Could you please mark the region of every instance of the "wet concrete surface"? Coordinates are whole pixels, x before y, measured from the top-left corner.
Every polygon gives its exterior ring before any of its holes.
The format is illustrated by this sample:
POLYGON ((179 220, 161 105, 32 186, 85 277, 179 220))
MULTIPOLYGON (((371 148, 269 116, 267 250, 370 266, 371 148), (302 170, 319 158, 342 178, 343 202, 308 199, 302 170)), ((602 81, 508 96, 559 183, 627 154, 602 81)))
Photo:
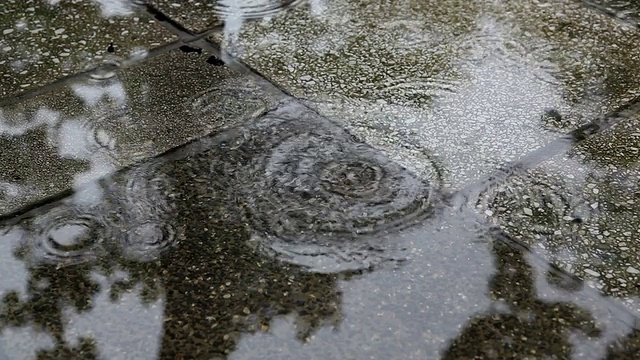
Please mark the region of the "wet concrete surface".
POLYGON ((0 40, 0 98, 8 97, 27 91, 80 72, 108 63, 118 63, 138 51, 146 51, 175 39, 177 37, 166 30, 138 7, 129 2, 104 1, 100 2, 84 1, 8 0, 3 2, 0 12, 0 26, 2 34, 0 40))
MULTIPOLYGON (((227 36, 228 51, 296 96, 309 100, 313 107, 380 146, 392 147, 399 142, 417 144, 440 156, 450 174, 452 185, 458 187, 485 175, 501 163, 514 160, 540 147, 565 132, 587 123, 595 116, 612 111, 638 95, 640 78, 634 69, 640 64, 639 35, 635 29, 573 1, 552 2, 536 1, 513 3, 474 1, 462 6, 440 1, 422 2, 415 1, 369 2, 332 1, 313 2, 265 22, 246 24, 236 36, 227 36), (563 122, 541 121, 547 108, 563 113, 563 122)), ((226 41, 219 34, 215 40, 226 41)))
POLYGON ((487 190, 476 206, 514 236, 521 238, 563 268, 591 281, 606 294, 623 299, 628 306, 640 315, 640 282, 638 238, 639 225, 638 212, 640 170, 638 166, 638 153, 640 146, 640 133, 638 127, 639 113, 637 103, 616 125, 582 142, 566 153, 552 157, 531 170, 516 175, 509 180, 487 190))
POLYGON ((3 206, 0 221, 0 354, 6 358, 259 359, 267 358, 360 359, 635 359, 640 351, 638 284, 637 154, 638 150, 638 32, 633 4, 604 1, 568 2, 428 2, 310 1, 278 14, 269 12, 285 3, 270 0, 246 3, 243 9, 224 7, 228 3, 152 2, 145 9, 181 40, 131 56, 121 65, 73 75, 69 80, 1 100, 1 163, 3 206), (215 16, 227 20, 210 42, 191 35, 223 24, 215 16), (270 20, 249 21, 253 14, 268 14, 270 20))
POLYGON ((258 115, 266 110, 275 100, 275 96, 260 89, 254 80, 227 68, 206 62, 212 55, 203 52, 175 49, 118 71, 110 71, 79 77, 65 86, 25 101, 5 106, 0 111, 0 145, 3 149, 0 160, 3 171, 0 177, 0 211, 7 213, 46 197, 55 195, 85 182, 95 180, 113 171, 148 157, 154 156, 212 131, 258 115))

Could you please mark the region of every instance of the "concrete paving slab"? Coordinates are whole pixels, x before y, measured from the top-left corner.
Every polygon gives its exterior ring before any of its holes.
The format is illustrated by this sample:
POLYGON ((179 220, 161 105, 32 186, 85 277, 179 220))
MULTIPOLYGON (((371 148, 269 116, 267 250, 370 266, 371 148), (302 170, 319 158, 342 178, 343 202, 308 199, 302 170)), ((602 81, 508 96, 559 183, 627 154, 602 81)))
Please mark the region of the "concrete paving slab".
POLYGON ((161 12, 193 33, 199 33, 212 28, 224 25, 225 20, 229 19, 232 22, 239 20, 247 20, 265 17, 270 17, 297 5, 303 1, 297 0, 263 0, 259 1, 245 0, 213 0, 209 1, 195 0, 149 0, 148 3, 161 12))
POLYGON ((175 50, 152 58, 122 70, 103 74, 106 78, 81 77, 64 87, 0 109, 0 146, 3 150, 0 154, 0 213, 5 214, 32 202, 64 191, 150 156, 154 156, 212 131, 258 115, 271 105, 275 97, 260 89, 250 78, 227 68, 206 63, 210 55, 195 52, 187 53, 175 50))
MULTIPOLYGON (((391 167, 382 153, 349 137, 339 126, 294 102, 285 102, 264 117, 201 139, 176 151, 118 173, 101 183, 107 191, 100 203, 78 203, 71 196, 0 224, 0 265, 7 275, 0 278, 0 351, 10 357, 91 357, 147 359, 204 358, 260 359, 475 358, 620 358, 638 348, 638 335, 633 330, 635 318, 576 279, 485 231, 472 210, 464 213, 432 212, 429 219, 410 229, 384 228, 384 222, 405 220, 406 209, 387 209, 386 213, 356 211, 351 203, 357 199, 372 209, 384 205, 379 198, 392 199, 390 207, 397 207, 400 197, 413 197, 417 194, 389 191, 413 175, 384 171, 391 167), (297 265, 296 257, 278 257, 254 244, 278 244, 264 233, 280 236, 316 216, 317 224, 337 216, 352 216, 352 226, 366 227, 369 220, 377 220, 376 227, 359 235, 339 233, 320 226, 309 227, 309 234, 322 235, 326 242, 341 240, 341 247, 361 248, 362 254, 344 252, 344 259, 362 263, 368 251, 386 256, 391 248, 373 249, 361 245, 377 244, 376 234, 408 248, 409 261, 338 274, 309 271, 314 265, 297 265), (345 193, 340 177, 365 165, 383 167, 378 177, 351 177, 364 191, 345 193), (251 213, 256 201, 274 201, 270 212, 251 213), (265 230, 260 224, 264 218, 285 219, 280 226, 265 230), (299 176, 288 186, 271 186, 271 182, 287 182, 287 176, 299 176), (313 186, 312 172, 323 174, 321 186, 313 186), (327 152, 317 151, 311 137, 320 141, 327 152)), ((297 254, 311 261, 319 254, 297 254)), ((310 240, 288 238, 291 243, 310 240)))
POLYGON ((590 281, 592 285, 610 296, 622 299, 629 308, 640 314, 640 188, 640 165, 639 161, 640 137, 640 106, 634 106, 619 115, 619 122, 614 126, 580 143, 569 151, 553 157, 531 170, 515 175, 504 183, 496 185, 483 194, 482 199, 477 205, 478 210, 485 213, 494 223, 522 241, 531 245, 535 251, 542 253, 560 267, 590 281))
POLYGON ((101 2, 89 0, 74 1, 70 0, 7 0, 2 3, 0 13, 0 98, 5 98, 47 84, 64 77, 101 65, 105 62, 117 62, 140 50, 147 50, 176 39, 176 37, 130 2, 121 1, 101 2))
POLYGON ((629 109, 611 129, 589 139, 557 137, 637 97, 637 29, 572 2, 437 2, 311 1, 297 16, 276 16, 269 22, 248 25, 230 50, 318 112, 262 89, 255 78, 233 72, 196 48, 164 53, 123 69, 82 76, 55 91, 3 106, 0 115, 0 153, 0 202, 8 211, 68 188, 75 190, 0 219, 0 285, 0 354, 12 358, 252 358, 405 358, 409 359, 514 358, 636 359, 640 346, 637 295, 637 251, 631 244, 637 234, 637 113, 629 109), (558 155, 532 169, 511 167, 489 182, 474 182, 497 167, 550 143, 558 155), (458 207, 449 191, 463 186, 462 197, 485 184, 493 185, 470 200, 473 208, 458 207), (211 135, 153 159, 147 158, 213 131, 211 135), (581 141, 568 153, 563 152, 575 140, 581 141))
POLYGON ((560 134, 584 124, 597 115, 613 110, 638 95, 640 87, 640 36, 637 29, 574 1, 547 2, 543 1, 508 2, 478 1, 401 1, 381 2, 363 1, 316 1, 261 22, 245 24, 236 37, 217 34, 212 38, 224 43, 227 50, 292 94, 307 100, 312 107, 342 123, 367 141, 396 154, 396 160, 419 172, 420 156, 412 153, 421 149, 440 159, 451 187, 459 187, 489 173, 499 164, 514 160, 550 142, 560 134), (563 113, 562 121, 557 119, 556 113, 563 113))

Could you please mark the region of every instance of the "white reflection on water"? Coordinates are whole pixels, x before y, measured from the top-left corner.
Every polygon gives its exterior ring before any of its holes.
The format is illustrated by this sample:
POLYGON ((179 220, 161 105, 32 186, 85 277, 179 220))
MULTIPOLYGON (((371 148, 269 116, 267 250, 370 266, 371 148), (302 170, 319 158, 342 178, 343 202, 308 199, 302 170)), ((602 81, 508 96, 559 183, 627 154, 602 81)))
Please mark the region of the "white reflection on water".
POLYGON ((99 293, 93 300, 94 307, 88 312, 79 313, 70 306, 63 310, 64 317, 67 321, 65 328, 65 339, 69 344, 74 345, 78 343, 77 339, 88 336, 95 338, 101 357, 105 359, 133 358, 138 359, 157 359, 159 352, 162 338, 165 301, 161 298, 150 304, 143 304, 141 300, 140 288, 122 294, 117 302, 110 301, 109 294, 110 283, 116 275, 106 276, 95 273, 91 277, 105 290, 99 293))
POLYGON ((103 16, 104 17, 127 16, 133 14, 133 5, 131 0, 92 0, 99 5, 103 16))
POLYGON ((60 113, 45 107, 38 109, 31 119, 27 120, 23 114, 17 114, 13 113, 5 116, 4 110, 0 109, 0 135, 11 136, 22 136, 27 132, 45 124, 50 128, 55 126, 60 121, 60 113))

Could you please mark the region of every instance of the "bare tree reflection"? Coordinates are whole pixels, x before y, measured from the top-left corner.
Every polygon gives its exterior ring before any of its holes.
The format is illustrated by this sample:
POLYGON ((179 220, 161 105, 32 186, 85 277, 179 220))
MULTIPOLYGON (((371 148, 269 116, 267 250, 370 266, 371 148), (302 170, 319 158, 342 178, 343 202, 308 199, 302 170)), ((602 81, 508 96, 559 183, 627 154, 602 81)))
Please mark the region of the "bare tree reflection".
POLYGON ((175 179, 177 183, 173 195, 176 202, 174 218, 182 221, 186 240, 163 260, 161 278, 166 290, 166 300, 164 332, 160 357, 164 359, 189 358, 210 358, 214 356, 224 356, 234 350, 241 334, 269 330, 271 320, 281 315, 294 314, 299 318, 298 338, 303 342, 319 327, 326 324, 335 324, 340 321, 341 294, 337 287, 337 276, 307 273, 301 268, 280 263, 251 250, 246 244, 249 236, 237 211, 242 200, 228 190, 238 181, 236 169, 254 155, 241 150, 223 153, 224 162, 212 162, 212 155, 207 153, 193 155, 175 164, 175 179), (209 168, 217 175, 212 178, 209 168))
POLYGON ((618 340, 614 343, 609 346, 605 359, 608 360, 630 360, 637 359, 640 352, 640 329, 636 328, 626 337, 618 340))
MULTIPOLYGON (((73 243, 74 252, 82 252, 81 244, 89 244, 86 250, 95 256, 80 257, 80 262, 55 261, 55 256, 65 252, 49 252, 45 263, 38 258, 35 241, 54 241, 45 233, 26 235, 27 246, 19 246, 14 255, 28 265, 29 276, 26 297, 15 290, 5 294, 0 305, 0 331, 7 328, 28 327, 50 334, 55 342, 53 348, 37 350, 37 358, 98 358, 100 339, 82 337, 73 345, 66 342, 65 329, 68 321, 63 312, 71 308, 78 313, 88 313, 93 310, 99 294, 108 291, 110 300, 117 304, 122 295, 138 288, 142 304, 151 304, 163 297, 165 306, 160 358, 167 359, 224 357, 233 351, 242 334, 270 330, 270 322, 277 317, 293 314, 298 318, 298 338, 303 342, 321 326, 336 325, 340 320, 341 294, 337 286, 337 275, 310 274, 299 267, 287 265, 255 252, 247 245, 248 233, 239 216, 238 201, 228 190, 235 180, 233 162, 243 162, 243 153, 230 154, 218 168, 212 165, 217 155, 207 151, 162 164, 162 176, 172 179, 170 186, 159 187, 156 174, 151 174, 148 186, 155 187, 150 191, 140 184, 141 178, 137 177, 135 201, 107 201, 94 209, 107 214, 81 214, 96 221, 81 224, 85 227, 100 223, 95 219, 113 217, 109 231, 83 231, 82 236, 101 236, 105 238, 77 242, 71 237, 65 241, 73 243), (147 217, 156 220, 161 219, 180 233, 172 237, 170 246, 154 232, 144 234, 141 245, 126 230, 132 226, 127 220, 141 221, 140 215, 146 212, 147 217), (132 246, 139 250, 147 245, 154 258, 129 256, 126 246, 132 246), (122 272, 105 288, 91 279, 95 273, 108 276, 122 272), (153 213, 153 204, 161 204, 162 210, 170 209, 173 213, 163 217, 153 213), (110 202, 120 207, 128 203, 136 209, 110 209, 110 202), (140 198, 140 191, 146 191, 149 196, 140 198), (152 246, 162 245, 161 252, 152 246), (135 210, 136 216, 128 216, 135 210)), ((103 182, 110 192, 122 195, 128 191, 113 192, 113 187, 128 187, 135 168, 103 182)), ((53 209, 27 214, 24 221, 35 222, 50 218, 47 214, 59 207, 77 206, 70 200, 61 202, 53 209)))
POLYGON ((44 266, 31 269, 27 287, 27 298, 22 301, 18 292, 9 292, 4 295, 0 309, 0 332, 9 327, 18 327, 31 326, 38 330, 50 334, 55 341, 55 348, 50 350, 42 350, 38 352, 38 359, 67 358, 97 358, 97 349, 92 339, 86 338, 81 339, 79 347, 71 347, 66 344, 65 335, 65 322, 61 313, 65 307, 72 307, 79 313, 92 311, 92 298, 100 291, 100 286, 89 278, 89 266, 72 267, 64 269, 57 269, 53 266, 44 266))
POLYGON ((493 252, 496 258, 496 272, 489 284, 490 295, 498 306, 487 314, 472 319, 458 337, 449 346, 443 355, 443 359, 489 359, 526 358, 530 357, 541 358, 570 358, 572 351, 572 345, 569 339, 571 332, 577 330, 589 337, 599 337, 602 331, 595 325, 595 320, 587 311, 569 303, 559 302, 549 302, 538 299, 535 291, 533 270, 526 260, 524 251, 497 239, 493 244, 493 252))

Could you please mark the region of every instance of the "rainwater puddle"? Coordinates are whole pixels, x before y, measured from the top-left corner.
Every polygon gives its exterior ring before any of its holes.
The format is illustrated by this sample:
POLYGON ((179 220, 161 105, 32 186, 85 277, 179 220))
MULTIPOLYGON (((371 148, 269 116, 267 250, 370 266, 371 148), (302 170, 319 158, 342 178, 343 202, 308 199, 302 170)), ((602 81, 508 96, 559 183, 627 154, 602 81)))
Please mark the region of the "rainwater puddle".
MULTIPOLYGON (((286 356, 318 359, 386 357, 455 359, 471 354, 480 358, 522 357, 531 353, 567 358, 597 358, 630 350, 637 342, 632 316, 569 273, 552 266, 515 244, 503 233, 493 233, 475 209, 447 207, 438 171, 412 172, 303 105, 289 100, 255 121, 212 134, 166 154, 122 170, 83 188, 100 188, 99 201, 83 201, 84 190, 1 223, 2 264, 13 276, 0 279, 0 352, 29 358, 35 356, 97 357, 176 358, 187 352, 197 358, 262 359, 286 356), (44 335, 32 342, 34 330, 44 335)), ((558 194, 547 201, 562 208, 570 200, 558 194)))
MULTIPOLYGON (((238 201, 229 211, 240 214, 246 210, 255 247, 280 260, 307 267, 314 272, 331 272, 368 269, 386 261, 403 261, 411 250, 400 242, 402 230, 423 223, 437 214, 442 205, 442 179, 436 170, 422 172, 432 177, 420 177, 392 160, 382 153, 300 104, 287 103, 250 126, 226 132, 201 142, 219 146, 225 152, 204 167, 225 180, 238 182, 227 196, 238 201)), ((176 194, 170 194, 175 182, 175 169, 168 174, 164 169, 172 163, 151 162, 102 179, 95 179, 77 187, 73 196, 47 207, 43 214, 26 216, 6 230, 24 239, 19 254, 30 263, 64 266, 96 261, 111 252, 113 256, 130 257, 140 261, 151 261, 173 246, 183 236, 169 221, 175 210, 176 194)), ((81 159, 90 158, 110 143, 106 135, 84 129, 83 123, 70 121, 62 124, 60 134, 74 140, 62 141, 60 155, 81 159)))
POLYGON ((21 239, 16 252, 22 260, 34 267, 51 265, 57 268, 99 261, 115 256, 133 261, 153 261, 177 243, 182 236, 165 220, 173 211, 164 194, 170 183, 162 173, 157 174, 158 169, 143 166, 129 172, 125 178, 114 177, 97 183, 89 183, 79 187, 73 196, 50 205, 45 206, 45 210, 24 216, 16 225, 12 225, 4 229, 5 233, 21 239), (91 192, 97 185, 102 196, 96 196, 91 192))

